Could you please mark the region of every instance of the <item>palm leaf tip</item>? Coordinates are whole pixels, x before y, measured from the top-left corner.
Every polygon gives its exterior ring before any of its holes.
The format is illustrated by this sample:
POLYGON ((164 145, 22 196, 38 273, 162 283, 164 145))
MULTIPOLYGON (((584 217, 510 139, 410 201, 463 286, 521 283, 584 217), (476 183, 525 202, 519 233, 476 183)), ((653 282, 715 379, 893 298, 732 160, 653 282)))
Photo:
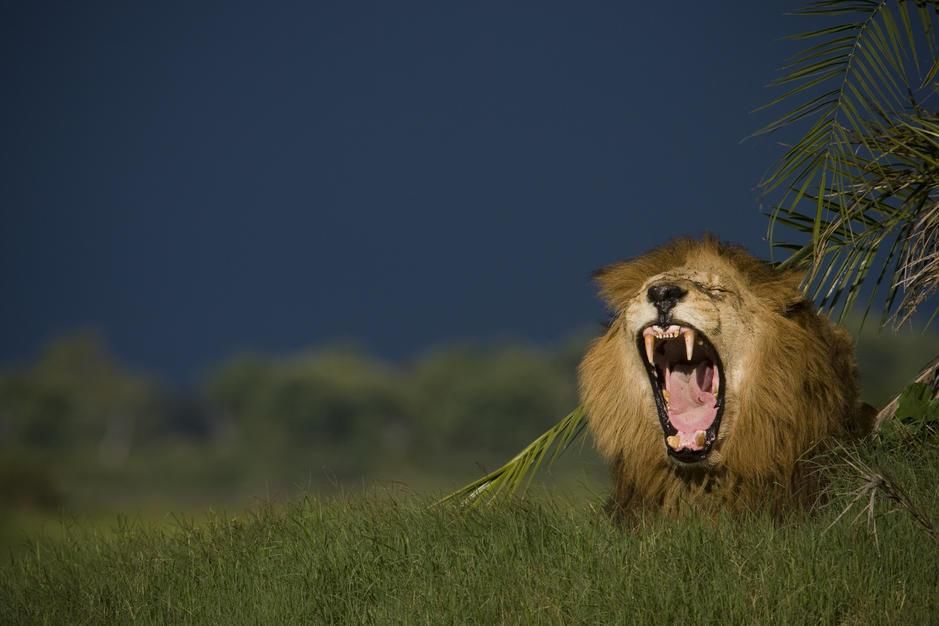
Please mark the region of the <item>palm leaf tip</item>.
POLYGON ((585 415, 582 407, 578 407, 533 441, 504 465, 490 473, 464 486, 434 503, 434 506, 449 502, 457 502, 464 505, 475 506, 483 502, 491 503, 514 495, 528 486, 546 459, 550 465, 584 432, 586 424, 585 415))

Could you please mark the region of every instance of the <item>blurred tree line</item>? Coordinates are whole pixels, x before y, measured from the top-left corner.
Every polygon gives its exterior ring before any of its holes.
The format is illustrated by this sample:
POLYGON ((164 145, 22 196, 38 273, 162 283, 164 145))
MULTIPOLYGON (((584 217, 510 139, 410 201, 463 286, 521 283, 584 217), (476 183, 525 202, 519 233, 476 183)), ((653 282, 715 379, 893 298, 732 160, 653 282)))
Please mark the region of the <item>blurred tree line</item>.
MULTIPOLYGON (((341 482, 405 475, 438 475, 443 481, 474 477, 481 464, 492 466, 513 454, 576 405, 576 367, 587 341, 580 337, 548 350, 517 344, 441 347, 404 364, 389 364, 351 347, 332 347, 279 358, 254 355, 237 356, 208 373, 194 388, 178 389, 121 364, 96 334, 81 333, 52 342, 31 365, 0 371, 0 504, 47 504, 61 501, 61 491, 103 497, 98 491, 122 485, 124 492, 173 492, 202 484, 208 490, 262 482, 280 484, 329 479, 341 482)), ((865 331, 858 347, 866 399, 880 404, 938 349, 937 335, 898 336, 865 331)))
POLYGON ((30 365, 0 372, 0 502, 49 499, 32 493, 51 474, 68 481, 103 480, 109 474, 135 476, 148 486, 174 475, 182 482, 219 479, 237 484, 253 477, 274 482, 328 478, 343 482, 380 476, 384 472, 410 468, 414 473, 446 471, 448 464, 459 464, 471 473, 478 471, 476 462, 493 463, 518 449, 576 405, 576 365, 585 342, 576 340, 550 351, 522 345, 458 346, 432 351, 406 364, 391 365, 351 347, 333 347, 280 358, 244 354, 221 364, 190 390, 175 388, 120 364, 97 334, 81 333, 54 341, 30 365))

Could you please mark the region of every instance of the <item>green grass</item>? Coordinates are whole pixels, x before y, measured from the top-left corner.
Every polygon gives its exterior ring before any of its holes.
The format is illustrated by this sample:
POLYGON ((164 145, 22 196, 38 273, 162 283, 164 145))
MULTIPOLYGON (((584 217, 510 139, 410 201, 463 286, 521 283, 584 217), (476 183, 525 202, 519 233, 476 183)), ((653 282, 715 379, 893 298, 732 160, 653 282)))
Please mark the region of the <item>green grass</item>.
POLYGON ((263 505, 250 514, 214 515, 197 523, 179 522, 173 528, 124 521, 109 531, 66 524, 55 541, 38 541, 0 566, 0 623, 381 623, 743 623, 934 624, 939 614, 939 545, 910 510, 920 513, 928 523, 939 515, 935 487, 939 478, 939 452, 932 446, 910 453, 909 447, 881 445, 862 457, 901 489, 910 502, 902 505, 874 494, 876 535, 872 533, 864 507, 870 500, 864 485, 871 478, 847 467, 836 475, 837 496, 818 512, 775 521, 764 516, 643 520, 636 528, 616 528, 591 504, 548 496, 477 510, 425 506, 432 499, 385 491, 324 499, 308 497, 283 506, 263 505))

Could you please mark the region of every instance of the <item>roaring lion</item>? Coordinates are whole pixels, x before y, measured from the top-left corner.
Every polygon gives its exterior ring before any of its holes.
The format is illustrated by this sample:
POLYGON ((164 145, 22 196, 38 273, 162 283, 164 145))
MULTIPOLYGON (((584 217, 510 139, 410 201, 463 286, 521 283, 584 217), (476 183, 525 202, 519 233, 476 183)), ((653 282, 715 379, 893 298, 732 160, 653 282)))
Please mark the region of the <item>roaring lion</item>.
POLYGON ((602 297, 615 314, 607 332, 592 343, 579 369, 580 392, 597 448, 611 464, 615 488, 610 503, 614 513, 623 514, 649 509, 673 513, 688 510, 749 510, 769 507, 776 512, 794 502, 811 502, 818 486, 806 461, 823 440, 865 432, 870 426, 870 413, 859 405, 856 367, 850 335, 817 313, 799 290, 800 274, 779 271, 739 248, 708 237, 702 240, 677 239, 633 260, 608 266, 596 273, 602 297))

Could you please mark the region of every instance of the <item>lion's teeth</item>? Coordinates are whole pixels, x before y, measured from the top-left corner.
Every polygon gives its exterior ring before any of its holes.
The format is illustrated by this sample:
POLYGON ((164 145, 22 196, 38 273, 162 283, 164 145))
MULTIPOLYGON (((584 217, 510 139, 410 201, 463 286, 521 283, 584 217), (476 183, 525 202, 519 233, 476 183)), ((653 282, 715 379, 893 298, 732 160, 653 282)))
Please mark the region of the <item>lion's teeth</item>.
POLYGON ((666 404, 667 405, 668 405, 670 398, 669 390, 665 389, 663 390, 662 391, 662 396, 666 404))
POLYGON ((666 441, 669 447, 677 451, 680 446, 680 439, 677 435, 673 435, 666 438, 666 441))
POLYGON ((691 362, 693 353, 695 336, 695 330, 687 328, 682 331, 684 338, 686 353, 687 360, 691 362))
POLYGON ((695 442, 697 446, 702 447, 704 446, 706 439, 706 434, 704 430, 698 430, 695 435, 695 442))
POLYGON ((644 337, 645 346, 645 350, 648 362, 653 365, 653 357, 654 345, 655 339, 653 335, 649 334, 644 337))

